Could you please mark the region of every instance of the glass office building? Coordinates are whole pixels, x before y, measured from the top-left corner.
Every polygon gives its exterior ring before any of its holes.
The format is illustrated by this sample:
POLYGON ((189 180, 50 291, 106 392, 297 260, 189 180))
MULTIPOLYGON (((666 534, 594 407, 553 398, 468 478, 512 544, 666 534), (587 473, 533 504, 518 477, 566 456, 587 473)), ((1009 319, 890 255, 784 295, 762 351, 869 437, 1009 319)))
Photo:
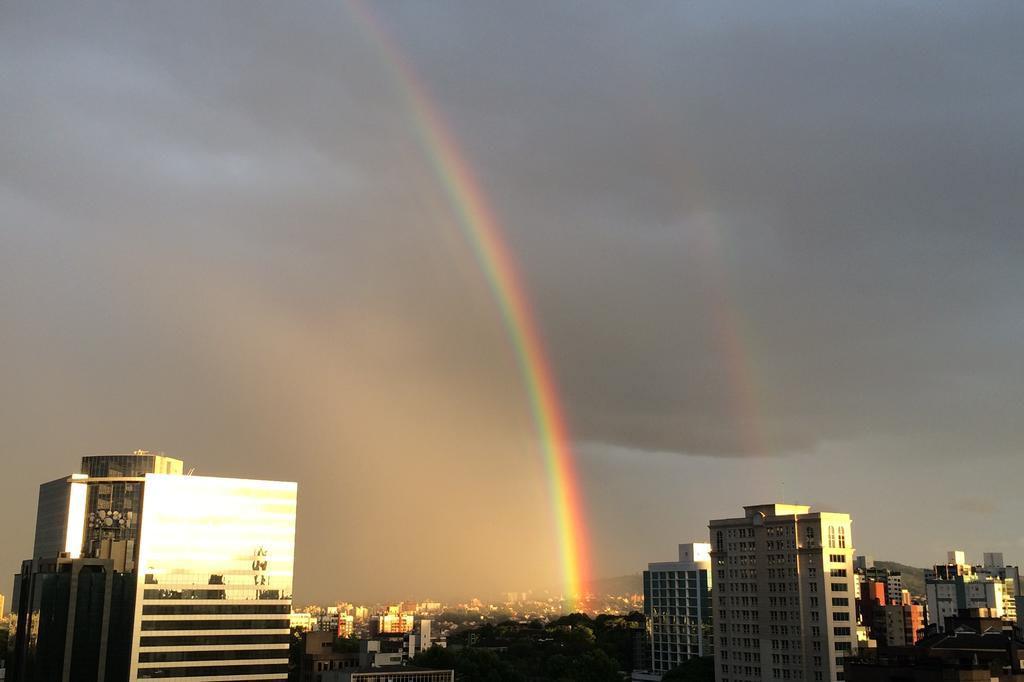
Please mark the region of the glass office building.
POLYGON ((287 680, 296 500, 296 485, 292 483, 149 474, 146 481, 140 553, 132 671, 133 679, 178 679, 222 677, 226 680, 287 680))
POLYGON ((284 681, 287 671, 297 484, 184 475, 181 460, 141 452, 134 454, 83 457, 81 473, 41 485, 34 558, 25 562, 15 582, 14 608, 17 612, 13 677, 21 682, 52 680, 112 682, 141 679, 284 681))

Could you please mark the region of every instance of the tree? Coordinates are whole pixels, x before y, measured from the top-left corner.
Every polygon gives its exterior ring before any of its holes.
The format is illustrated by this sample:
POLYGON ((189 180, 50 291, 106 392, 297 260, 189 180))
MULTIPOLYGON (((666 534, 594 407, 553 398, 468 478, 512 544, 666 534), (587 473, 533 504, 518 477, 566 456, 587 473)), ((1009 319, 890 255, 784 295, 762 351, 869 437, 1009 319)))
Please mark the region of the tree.
POLYGON ((468 648, 454 651, 435 646, 416 656, 413 661, 414 665, 434 669, 454 669, 458 682, 524 682, 525 678, 519 674, 509 662, 501 659, 495 652, 485 649, 468 648))
POLYGON ((668 672, 662 678, 662 682, 714 682, 715 678, 713 657, 705 657, 701 658, 695 658, 685 662, 679 666, 668 672))

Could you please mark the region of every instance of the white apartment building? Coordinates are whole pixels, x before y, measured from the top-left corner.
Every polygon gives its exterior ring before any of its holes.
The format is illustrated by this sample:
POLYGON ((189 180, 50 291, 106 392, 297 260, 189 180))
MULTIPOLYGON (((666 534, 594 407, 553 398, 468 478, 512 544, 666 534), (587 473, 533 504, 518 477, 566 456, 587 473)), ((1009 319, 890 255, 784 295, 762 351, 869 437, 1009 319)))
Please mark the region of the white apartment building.
POLYGON ((679 544, 679 561, 650 563, 643 575, 644 593, 644 610, 650 626, 651 644, 651 663, 653 672, 662 674, 678 666, 691 658, 712 655, 710 548, 708 543, 679 544))
POLYGON ((1002 553, 985 553, 985 566, 967 564, 964 551, 952 550, 947 553, 947 563, 935 566, 925 574, 925 587, 927 603, 927 621, 929 625, 935 625, 941 633, 945 630, 945 618, 956 615, 960 609, 985 608, 991 617, 1012 621, 1017 621, 1016 598, 1019 594, 1019 579, 1017 567, 1003 566, 1002 553))
POLYGON ((710 521, 711 559, 714 584, 713 609, 716 682, 753 682, 781 680, 843 681, 843 661, 856 644, 852 527, 848 513, 812 512, 808 506, 774 503, 744 507, 744 516, 710 521))

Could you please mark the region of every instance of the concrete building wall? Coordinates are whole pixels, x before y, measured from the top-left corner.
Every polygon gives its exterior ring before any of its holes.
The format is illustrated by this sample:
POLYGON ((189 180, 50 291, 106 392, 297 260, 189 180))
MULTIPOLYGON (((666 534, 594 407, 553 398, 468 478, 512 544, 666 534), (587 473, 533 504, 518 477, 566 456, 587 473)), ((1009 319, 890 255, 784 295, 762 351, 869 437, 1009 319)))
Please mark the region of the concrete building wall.
POLYGON ((843 660, 856 643, 855 596, 852 526, 849 514, 810 511, 809 506, 773 504, 744 507, 744 517, 710 521, 712 569, 715 582, 714 602, 716 679, 720 682, 748 682, 782 679, 827 680, 833 682, 842 678, 843 660))

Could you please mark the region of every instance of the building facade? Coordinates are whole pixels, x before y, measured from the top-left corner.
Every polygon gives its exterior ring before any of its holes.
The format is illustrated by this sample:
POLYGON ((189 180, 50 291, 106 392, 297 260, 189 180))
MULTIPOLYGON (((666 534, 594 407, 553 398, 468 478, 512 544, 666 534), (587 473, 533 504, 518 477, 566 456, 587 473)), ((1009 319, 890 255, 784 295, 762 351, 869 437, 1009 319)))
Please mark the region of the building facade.
POLYGON ((899 605, 885 605, 876 616, 876 621, 881 618, 882 622, 880 629, 877 625, 875 630, 879 630, 879 646, 884 645, 889 647, 912 646, 923 637, 925 624, 924 619, 924 608, 919 604, 908 603, 899 605))
POLYGON ((713 649, 710 560, 710 545, 706 543, 679 544, 679 561, 650 563, 643 575, 644 595, 644 611, 650 627, 651 668, 654 673, 664 673, 695 657, 712 655, 713 649))
POLYGON ((844 679, 844 661, 856 644, 852 529, 849 514, 812 511, 804 505, 769 504, 744 507, 744 516, 710 521, 711 557, 714 585, 714 648, 717 682, 749 682, 785 679, 835 682, 844 679))
MULTIPOLYGON (((995 618, 1017 622, 1017 598, 1020 588, 1017 567, 971 565, 966 562, 964 551, 954 550, 947 553, 947 564, 936 565, 925 573, 925 588, 928 607, 927 614, 928 625, 933 627, 939 632, 944 632, 946 618, 955 616, 963 609, 987 609, 995 618)), ((989 553, 985 556, 990 563, 997 557, 1000 564, 1002 560, 1001 554, 989 553)))
POLYGON ((25 561, 16 582, 18 618, 15 636, 13 679, 25 682, 48 680, 96 680, 100 682, 146 679, 264 680, 287 679, 296 496, 295 483, 186 476, 180 460, 141 452, 135 454, 83 457, 81 473, 41 485, 33 560, 25 561))
POLYGON ((904 586, 901 572, 875 566, 869 557, 860 556, 855 561, 855 571, 862 581, 878 582, 885 585, 885 604, 897 605, 903 603, 903 596, 904 586))

